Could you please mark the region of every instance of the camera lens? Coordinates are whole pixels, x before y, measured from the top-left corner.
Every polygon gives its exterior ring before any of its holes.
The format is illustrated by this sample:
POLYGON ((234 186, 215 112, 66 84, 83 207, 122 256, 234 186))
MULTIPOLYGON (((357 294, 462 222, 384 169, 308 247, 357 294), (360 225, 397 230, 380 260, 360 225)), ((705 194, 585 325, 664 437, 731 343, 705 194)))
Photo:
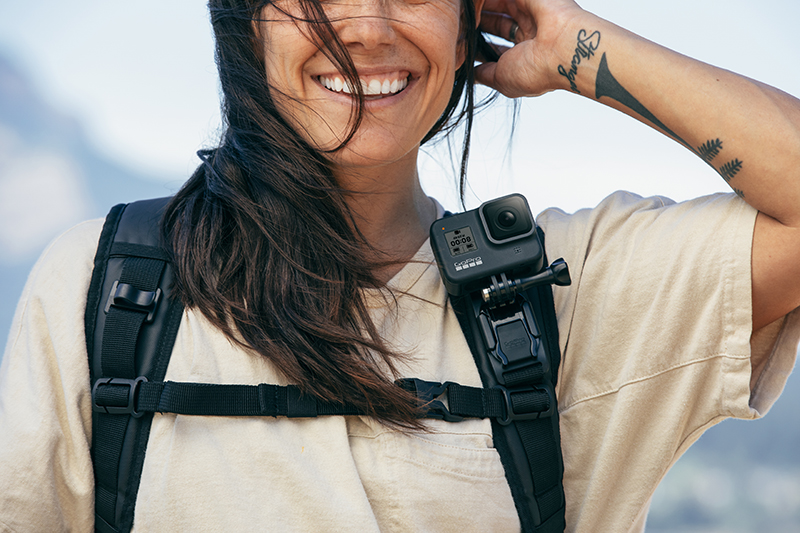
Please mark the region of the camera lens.
POLYGON ((502 242, 527 235, 534 227, 533 219, 526 201, 521 195, 510 195, 483 204, 479 209, 486 230, 490 239, 494 243, 502 242))
POLYGON ((497 215, 497 221, 499 225, 505 228, 511 228, 516 222, 517 218, 513 211, 509 210, 504 210, 497 215))

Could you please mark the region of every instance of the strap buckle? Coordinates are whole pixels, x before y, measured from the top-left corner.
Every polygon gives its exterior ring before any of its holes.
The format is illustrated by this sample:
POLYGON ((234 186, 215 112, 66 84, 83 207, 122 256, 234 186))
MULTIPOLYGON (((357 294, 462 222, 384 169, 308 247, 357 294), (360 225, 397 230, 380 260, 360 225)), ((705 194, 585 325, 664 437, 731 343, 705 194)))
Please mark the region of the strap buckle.
POLYGON ((112 306, 120 308, 148 313, 144 321, 150 323, 153 321, 156 309, 162 294, 161 289, 157 287, 155 291, 146 291, 140 290, 129 284, 116 280, 113 284, 105 308, 107 314, 112 306))
POLYGON ((418 378, 403 378, 396 381, 395 383, 404 389, 410 392, 415 393, 420 402, 422 407, 426 409, 425 414, 421 417, 443 420, 449 422, 458 422, 463 421, 463 417, 451 413, 447 407, 439 398, 448 391, 449 386, 454 383, 449 381, 442 383, 425 381, 418 378))
POLYGON ((121 378, 102 378, 97 380, 94 385, 91 393, 93 410, 100 413, 115 414, 128 414, 138 419, 146 413, 143 411, 137 411, 135 404, 141 384, 148 381, 146 377, 140 376, 133 380, 121 378), (127 391, 120 394, 120 387, 127 387, 127 391), (104 389, 107 387, 112 387, 117 390, 104 389), (125 406, 120 400, 126 401, 125 406), (123 394, 128 397, 123 399, 123 394))
POLYGON ((504 426, 516 421, 530 420, 549 417, 555 414, 557 407, 555 392, 552 385, 548 384, 539 384, 537 385, 509 389, 499 385, 495 387, 501 391, 503 400, 505 404, 505 417, 497 419, 498 423, 504 426), (530 401, 541 400, 542 393, 546 395, 546 409, 542 411, 535 410, 518 413, 514 408, 515 404, 513 396, 517 397, 519 408, 523 402, 530 405, 530 401), (529 395, 529 398, 520 398, 521 395, 529 395), (536 394, 539 398, 531 398, 532 394, 536 394))

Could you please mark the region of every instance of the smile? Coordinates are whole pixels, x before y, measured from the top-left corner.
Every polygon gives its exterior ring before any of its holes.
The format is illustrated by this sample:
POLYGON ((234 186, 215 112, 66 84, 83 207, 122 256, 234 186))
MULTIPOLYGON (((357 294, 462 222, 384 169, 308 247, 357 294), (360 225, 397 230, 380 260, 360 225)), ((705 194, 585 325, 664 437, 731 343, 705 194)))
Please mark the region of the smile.
MULTIPOLYGON (((382 78, 372 78, 368 80, 360 77, 360 82, 365 96, 383 96, 396 94, 403 90, 408 84, 408 75, 403 76, 398 74, 382 78)), ((327 77, 329 76, 320 76, 319 81, 324 87, 333 92, 351 94, 355 92, 352 87, 339 76, 327 77)))

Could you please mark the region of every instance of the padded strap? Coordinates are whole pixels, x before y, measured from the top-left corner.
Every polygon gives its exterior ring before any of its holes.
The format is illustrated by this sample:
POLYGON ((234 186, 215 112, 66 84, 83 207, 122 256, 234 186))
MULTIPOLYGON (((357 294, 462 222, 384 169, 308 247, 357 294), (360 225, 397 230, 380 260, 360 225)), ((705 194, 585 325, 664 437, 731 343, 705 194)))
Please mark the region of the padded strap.
MULTIPOLYGON (((148 305, 143 305, 138 310, 134 304, 124 306, 114 302, 119 298, 119 287, 129 287, 131 294, 155 293, 165 265, 164 261, 135 257, 125 259, 119 280, 110 294, 106 305, 107 313, 103 332, 101 362, 103 376, 118 376, 125 379, 136 378, 135 355, 138 336, 151 311, 148 305)), ((96 475, 96 514, 108 522, 116 522, 120 458, 128 425, 128 418, 100 412, 95 420, 95 434, 102 435, 94 447, 94 463, 96 475)))
MULTIPOLYGON (((92 390, 101 389, 114 378, 136 382, 138 376, 155 381, 163 380, 183 312, 182 302, 169 299, 169 289, 174 278, 167 254, 161 245, 159 226, 160 215, 169 199, 164 198, 115 206, 108 215, 99 242, 88 297, 85 322, 92 390)), ((142 417, 113 414, 124 410, 95 409, 93 415, 93 433, 92 450, 95 479, 95 531, 118 533, 131 530, 135 504, 152 415, 142 417)), ((119 388, 107 390, 117 396, 122 392, 119 388)), ((107 401, 117 404, 124 401, 117 397, 107 401)))
MULTIPOLYGON (((563 533, 566 526, 562 478, 563 472, 558 425, 558 414, 553 396, 553 408, 547 415, 529 419, 515 419, 512 424, 502 424, 496 419, 492 421, 494 444, 501 458, 520 519, 522 531, 536 533, 563 533)), ((506 373, 504 378, 511 391, 523 389, 527 386, 537 386, 549 377, 551 384, 555 382, 559 359, 557 329, 552 301, 535 289, 527 292, 527 298, 533 305, 537 320, 541 320, 540 326, 544 329, 545 344, 551 363, 550 376, 545 375, 540 366, 531 365, 519 372, 506 373)), ((451 298, 451 302, 479 369, 484 386, 490 390, 497 387, 497 383, 484 340, 474 309, 477 304, 468 294, 458 298, 451 298)), ((551 293, 549 287, 543 287, 541 292, 551 293)))

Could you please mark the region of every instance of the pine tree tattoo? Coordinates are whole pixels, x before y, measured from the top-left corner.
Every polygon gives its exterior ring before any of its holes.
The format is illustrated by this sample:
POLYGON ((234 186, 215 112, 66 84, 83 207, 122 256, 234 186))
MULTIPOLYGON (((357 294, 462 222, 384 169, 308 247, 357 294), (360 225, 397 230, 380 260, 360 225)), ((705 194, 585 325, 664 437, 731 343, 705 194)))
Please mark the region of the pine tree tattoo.
POLYGON ((726 182, 729 182, 739 173, 744 163, 737 159, 736 159, 723 165, 719 170, 719 172, 726 182))
POLYGON ((719 153, 722 148, 722 141, 718 138, 714 140, 709 140, 701 146, 697 148, 698 155, 705 161, 710 163, 719 153))

